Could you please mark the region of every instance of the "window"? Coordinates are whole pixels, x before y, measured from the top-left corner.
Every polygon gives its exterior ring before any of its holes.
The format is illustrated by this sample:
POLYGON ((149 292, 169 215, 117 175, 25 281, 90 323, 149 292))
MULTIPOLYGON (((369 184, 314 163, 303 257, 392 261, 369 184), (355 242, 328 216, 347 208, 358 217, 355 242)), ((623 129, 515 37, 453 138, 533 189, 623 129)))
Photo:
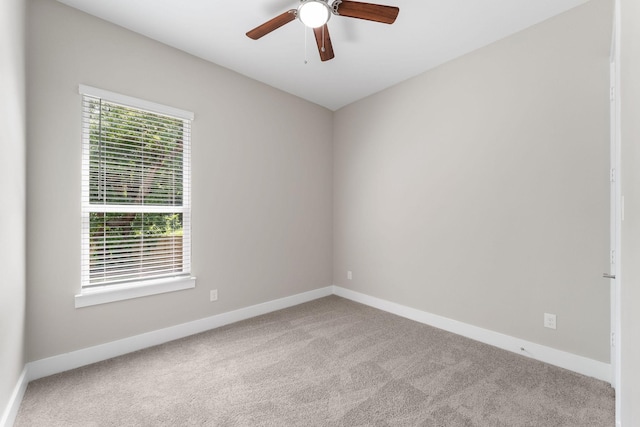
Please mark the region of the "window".
POLYGON ((82 137, 82 294, 90 294, 94 291, 115 290, 152 285, 165 285, 190 278, 190 127, 193 114, 168 107, 81 85, 83 118, 82 137))

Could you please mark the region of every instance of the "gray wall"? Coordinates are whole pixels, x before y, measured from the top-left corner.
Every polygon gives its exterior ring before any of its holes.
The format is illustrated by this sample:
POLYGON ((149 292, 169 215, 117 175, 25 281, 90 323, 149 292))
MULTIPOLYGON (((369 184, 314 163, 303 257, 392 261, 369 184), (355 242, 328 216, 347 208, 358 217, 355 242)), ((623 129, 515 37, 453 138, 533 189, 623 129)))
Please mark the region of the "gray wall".
POLYGON ((0 213, 0 224, 2 231, 0 250, 0 418, 8 402, 24 366, 24 360, 25 272, 25 203, 26 199, 25 170, 26 133, 25 104, 24 56, 25 40, 25 0, 2 0, 0 4, 0 181, 2 185, 2 197, 0 213))
POLYGON ((624 426, 640 426, 640 309, 640 213, 640 35, 640 28, 637 21, 640 16, 640 3, 636 0, 621 0, 622 21, 621 26, 621 113, 622 193, 625 198, 625 218, 622 224, 622 254, 621 309, 622 361, 621 365, 622 373, 621 387, 622 405, 621 418, 624 426))
POLYGON ((346 288, 604 362, 609 362, 609 288, 600 275, 608 269, 609 192, 608 171, 609 152, 608 67, 612 20, 612 1, 595 0, 347 107, 334 113, 334 283, 346 288), (542 327, 544 312, 557 314, 557 331, 542 327), (347 280, 346 270, 353 270, 353 280, 347 280))
POLYGON ((325 109, 52 1, 34 0, 30 4, 30 31, 28 56, 29 118, 28 165, 28 242, 27 359, 31 361, 331 285, 332 217, 332 113, 325 109), (192 249, 192 271, 198 279, 195 289, 78 309, 74 309, 74 295, 80 291, 80 199, 81 136, 79 83, 85 84, 196 112, 192 128, 192 249), (219 290, 219 301, 211 304, 208 297, 210 288, 219 290))

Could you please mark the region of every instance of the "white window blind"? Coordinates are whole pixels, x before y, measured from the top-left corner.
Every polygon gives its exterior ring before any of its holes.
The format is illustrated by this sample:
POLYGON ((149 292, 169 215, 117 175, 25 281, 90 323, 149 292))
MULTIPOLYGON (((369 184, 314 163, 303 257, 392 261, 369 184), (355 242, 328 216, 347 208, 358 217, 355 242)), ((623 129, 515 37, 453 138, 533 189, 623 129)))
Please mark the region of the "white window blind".
POLYGON ((88 87, 80 87, 83 97, 83 114, 82 141, 83 155, 82 178, 82 287, 86 288, 170 277, 190 275, 190 113, 140 100, 88 87))

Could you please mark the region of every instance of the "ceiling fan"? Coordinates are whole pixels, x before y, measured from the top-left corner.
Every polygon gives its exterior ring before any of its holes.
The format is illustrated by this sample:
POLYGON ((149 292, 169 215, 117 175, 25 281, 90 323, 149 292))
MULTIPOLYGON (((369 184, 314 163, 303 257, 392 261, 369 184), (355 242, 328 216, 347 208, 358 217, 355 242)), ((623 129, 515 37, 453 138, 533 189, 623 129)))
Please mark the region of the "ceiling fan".
POLYGON ((394 22, 399 12, 399 7, 382 5, 346 0, 335 0, 330 6, 327 0, 300 0, 301 2, 297 9, 291 9, 262 24, 246 33, 249 38, 256 40, 292 21, 297 18, 306 26, 313 29, 315 36, 321 60, 325 61, 335 58, 327 24, 331 14, 339 16, 349 17, 389 24, 394 22))

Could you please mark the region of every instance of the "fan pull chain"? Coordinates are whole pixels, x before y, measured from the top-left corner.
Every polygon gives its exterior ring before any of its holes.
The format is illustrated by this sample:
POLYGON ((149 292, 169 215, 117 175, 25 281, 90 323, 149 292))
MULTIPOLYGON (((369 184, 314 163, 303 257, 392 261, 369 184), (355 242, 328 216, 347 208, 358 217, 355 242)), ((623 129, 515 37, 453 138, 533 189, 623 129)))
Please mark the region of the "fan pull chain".
POLYGON ((304 64, 306 64, 308 63, 307 58, 307 34, 308 32, 306 26, 303 26, 304 30, 304 36, 305 34, 304 41, 304 64))
POLYGON ((326 25, 325 24, 322 28, 322 45, 321 50, 324 54, 325 50, 325 29, 326 25))

